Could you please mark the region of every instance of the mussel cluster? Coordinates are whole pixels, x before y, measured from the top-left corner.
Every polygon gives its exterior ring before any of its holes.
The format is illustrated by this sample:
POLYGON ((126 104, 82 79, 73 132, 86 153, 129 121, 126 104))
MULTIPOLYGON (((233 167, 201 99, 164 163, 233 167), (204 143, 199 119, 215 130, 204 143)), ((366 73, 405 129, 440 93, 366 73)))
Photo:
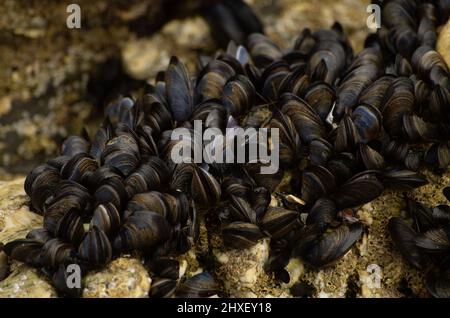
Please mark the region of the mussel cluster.
MULTIPOLYGON (((446 1, 379 0, 383 10, 383 28, 368 37, 364 49, 356 56, 340 24, 336 23, 329 29, 303 30, 291 48, 283 50, 262 33, 251 33, 244 46, 231 42, 225 51, 218 51, 213 57, 199 56, 196 76, 191 76, 181 61, 173 56, 166 71, 160 73, 139 99, 121 98, 107 107, 103 124, 94 136, 70 136, 62 145, 61 155, 32 170, 25 180, 25 190, 30 198, 32 210, 44 216, 44 228, 31 231, 26 238, 7 243, 3 249, 10 257, 38 268, 51 277, 60 295, 77 296, 81 289, 68 289, 65 283, 68 264, 78 264, 83 272, 103 266, 122 253, 135 253, 142 256, 152 277, 151 297, 202 297, 220 293, 220 279, 206 272, 181 281, 177 257, 194 246, 199 238, 200 224, 207 218, 220 231, 224 244, 231 248, 249 248, 265 237, 270 238, 270 254, 265 270, 280 281, 287 282, 291 279, 285 267, 291 257, 298 257, 314 269, 332 264, 346 253, 363 234, 363 226, 356 216, 357 208, 381 195, 386 188, 409 190, 426 184, 428 180, 418 171, 426 164, 438 174, 446 169, 450 161, 448 142, 450 130, 450 85, 448 68, 435 48, 436 28, 447 19, 450 7, 446 1), (214 128, 224 132, 228 128, 278 128, 280 139, 280 168, 275 174, 260 174, 262 163, 249 160, 245 163, 173 163, 170 154, 181 142, 196 143, 194 124, 199 119, 204 128, 214 128), (191 133, 189 140, 171 140, 172 130, 181 126, 191 133)), ((397 235, 401 243, 410 244, 414 231, 409 229, 397 235)), ((229 138, 224 145, 224 157, 237 140, 229 138)), ((448 210, 439 210, 439 222, 443 221, 448 210)), ((272 148, 270 139, 262 147, 272 148)), ((430 230, 421 226, 419 233, 430 230)))
MULTIPOLYGON (((418 202, 410 198, 406 198, 407 204, 407 210, 410 220, 398 217, 391 218, 389 222, 389 231, 396 247, 410 264, 424 273, 426 277, 426 286, 428 290, 434 297, 443 298, 450 298, 450 205, 439 205, 433 208, 429 208, 418 202)), ((448 201, 450 201, 450 187, 445 187, 443 192, 448 201)))

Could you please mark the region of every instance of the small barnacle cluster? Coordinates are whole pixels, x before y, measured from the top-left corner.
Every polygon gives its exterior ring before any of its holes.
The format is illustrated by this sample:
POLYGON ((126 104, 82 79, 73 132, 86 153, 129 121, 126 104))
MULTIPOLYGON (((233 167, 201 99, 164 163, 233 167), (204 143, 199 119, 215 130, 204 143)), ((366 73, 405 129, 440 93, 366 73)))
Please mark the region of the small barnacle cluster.
MULTIPOLYGON (((122 253, 134 253, 142 257, 152 277, 151 297, 204 297, 220 293, 220 278, 205 272, 185 280, 180 278, 177 257, 196 245, 202 220, 213 219, 220 230, 224 244, 231 248, 248 248, 264 237, 270 237, 270 253, 265 269, 278 280, 287 282, 291 279, 285 268, 291 257, 299 257, 311 268, 329 266, 342 257, 362 235, 363 227, 355 212, 358 207, 376 198, 387 188, 410 190, 428 182, 418 171, 425 164, 438 173, 447 168, 450 161, 448 142, 450 130, 450 84, 448 67, 435 48, 437 27, 448 19, 450 6, 442 1, 382 0, 383 28, 368 37, 364 49, 355 55, 341 25, 337 22, 329 29, 303 30, 291 48, 282 49, 262 33, 253 33, 246 40, 245 46, 231 42, 225 51, 218 51, 213 57, 199 56, 196 76, 191 76, 181 61, 173 56, 166 71, 160 72, 145 94, 136 100, 121 98, 107 107, 104 122, 95 135, 70 136, 63 144, 61 155, 32 170, 24 184, 34 212, 44 215, 44 228, 31 231, 26 238, 7 243, 3 249, 10 257, 38 268, 51 277, 60 295, 77 296, 80 291, 66 287, 67 265, 76 263, 85 271, 103 266, 122 253), (215 129, 278 128, 280 140, 279 149, 280 168, 273 174, 260 174, 263 163, 249 160, 244 163, 174 163, 171 152, 182 143, 196 143, 194 121, 201 121, 202 127, 215 129), (173 129, 181 127, 190 132, 188 140, 171 139, 173 129), (278 187, 286 175, 290 175, 290 193, 280 192, 278 187)), ((393 220, 394 236, 401 246, 411 243, 416 233, 405 225, 393 220)), ((234 137, 213 145, 222 148, 224 157, 229 156, 237 141, 234 137)), ((271 150, 271 138, 258 145, 271 150)), ((439 220, 449 211, 439 210, 439 220)))

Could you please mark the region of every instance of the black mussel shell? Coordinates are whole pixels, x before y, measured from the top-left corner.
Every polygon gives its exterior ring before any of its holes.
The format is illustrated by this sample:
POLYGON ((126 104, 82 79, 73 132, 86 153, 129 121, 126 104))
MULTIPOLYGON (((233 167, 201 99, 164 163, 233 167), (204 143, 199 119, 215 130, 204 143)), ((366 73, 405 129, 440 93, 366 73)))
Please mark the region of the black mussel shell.
POLYGON ((247 200, 243 198, 235 196, 232 196, 230 202, 230 208, 231 216, 232 214, 234 220, 252 223, 256 224, 257 219, 257 215, 255 211, 247 200))
POLYGON ((75 262, 76 254, 74 247, 70 244, 63 241, 58 238, 54 238, 49 240, 43 245, 42 250, 42 261, 44 265, 48 268, 53 269, 57 269, 60 264, 70 264, 75 262))
POLYGON ((274 239, 278 239, 284 237, 288 233, 294 228, 300 224, 299 219, 299 215, 297 211, 288 210, 283 208, 274 207, 268 209, 261 221, 261 225, 265 232, 266 232, 274 239))
POLYGON ((149 292, 149 297, 154 298, 168 298, 174 295, 177 288, 177 280, 176 280, 169 278, 157 277, 153 279, 151 284, 151 288, 149 292))
POLYGON ((0 243, 0 282, 6 278, 9 274, 10 269, 9 264, 9 260, 7 255, 4 251, 3 253, 3 244, 0 243))
POLYGON ((315 268, 320 268, 331 264, 346 254, 355 243, 362 236, 363 227, 361 223, 354 223, 349 225, 343 224, 336 228, 330 228, 320 235, 314 240, 314 243, 304 250, 301 256, 306 263, 315 268))
POLYGON ((222 233, 224 242, 227 246, 238 249, 245 249, 250 247, 256 244, 259 239, 263 238, 263 235, 257 225, 250 223, 237 221, 226 225, 222 228, 222 233))
POLYGON ((433 297, 438 298, 450 298, 450 275, 449 271, 447 271, 443 273, 436 273, 431 275, 427 278, 426 285, 427 289, 433 297))
POLYGON ((219 286, 218 284, 212 275, 206 272, 204 272, 187 279, 183 284, 181 284, 176 293, 176 297, 187 298, 201 298, 210 297, 216 295, 220 292, 219 286))
POLYGON ((420 248, 429 252, 440 252, 450 250, 450 231, 443 228, 434 228, 436 229, 431 229, 425 232, 420 234, 415 238, 415 242, 416 246, 420 248))
POLYGON ((93 213, 92 219, 90 224, 90 228, 95 226, 100 229, 104 231, 105 234, 109 236, 113 235, 117 232, 120 227, 121 223, 121 218, 119 212, 115 206, 109 202, 105 204, 101 204, 97 206, 93 213))
POLYGON ((306 224, 316 224, 318 227, 323 228, 327 226, 335 221, 337 216, 337 209, 335 203, 331 200, 327 198, 319 198, 312 207, 309 212, 306 220, 306 224))
POLYGON ((386 188, 409 190, 422 186, 428 183, 426 177, 416 172, 408 170, 393 169, 383 173, 381 177, 383 184, 386 188))
POLYGON ((354 207, 364 204, 373 200, 382 194, 384 188, 382 183, 378 179, 372 171, 366 171, 356 175, 339 187, 330 196, 331 198, 340 209, 354 207))
POLYGON ((145 264, 151 274, 158 277, 164 278, 168 278, 176 281, 179 277, 179 263, 176 259, 168 257, 161 257, 154 260, 150 260, 145 264))
POLYGON ((93 226, 88 232, 85 236, 82 242, 79 247, 78 251, 80 258, 88 262, 89 264, 94 266, 107 264, 111 260, 112 256, 112 248, 109 240, 107 236, 104 231, 100 229, 95 226, 93 226))
POLYGON ((316 288, 312 285, 308 283, 303 281, 300 281, 296 283, 290 288, 290 291, 292 296, 301 298, 312 297, 316 292, 316 288))
POLYGON ((55 235, 70 242, 75 246, 78 246, 83 238, 85 233, 82 221, 79 215, 79 212, 75 209, 70 209, 58 222, 56 228, 55 235))
POLYGON ((32 266, 38 267, 42 264, 41 259, 41 254, 43 243, 41 242, 30 239, 19 239, 21 240, 16 240, 8 243, 3 247, 3 251, 12 259, 23 262, 32 266))
POLYGON ((396 247, 407 261, 412 265, 419 269, 423 268, 426 262, 425 256, 415 244, 415 239, 417 234, 405 220, 396 217, 392 217, 389 221, 388 227, 393 241, 396 247))
POLYGON ((146 252, 157 244, 165 241, 170 237, 171 231, 170 225, 168 223, 160 214, 152 211, 135 211, 127 218, 114 242, 114 248, 119 251, 127 251, 138 250, 146 252))

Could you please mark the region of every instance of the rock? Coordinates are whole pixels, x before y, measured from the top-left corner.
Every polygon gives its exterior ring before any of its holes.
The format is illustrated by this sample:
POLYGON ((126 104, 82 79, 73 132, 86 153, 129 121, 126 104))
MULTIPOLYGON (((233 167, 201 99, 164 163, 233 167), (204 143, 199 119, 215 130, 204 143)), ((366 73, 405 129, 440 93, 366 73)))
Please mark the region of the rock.
POLYGON ((133 298, 137 298, 148 297, 148 293, 151 285, 151 280, 147 271, 138 259, 121 257, 109 263, 106 268, 94 273, 90 273, 85 277, 83 282, 84 284, 83 297, 94 298, 116 298, 120 297, 133 298))
POLYGON ((445 60, 447 65, 450 67, 450 19, 442 28, 439 35, 436 47, 437 47, 437 50, 441 53, 445 60))
POLYGON ((16 298, 48 298, 57 296, 56 292, 49 281, 40 274, 38 270, 17 262, 13 262, 13 268, 10 274, 7 278, 0 282, 0 298, 5 298, 9 297, 16 298))

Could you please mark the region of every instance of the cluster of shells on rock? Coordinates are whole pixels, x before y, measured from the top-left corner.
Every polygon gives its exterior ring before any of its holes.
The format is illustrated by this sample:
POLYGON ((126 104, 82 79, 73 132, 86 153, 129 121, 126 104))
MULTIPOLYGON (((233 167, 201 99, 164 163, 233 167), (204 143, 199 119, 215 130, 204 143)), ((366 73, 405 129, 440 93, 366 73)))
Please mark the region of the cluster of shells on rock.
MULTIPOLYGON (((33 169, 26 178, 25 187, 33 211, 44 216, 44 228, 32 230, 26 238, 9 242, 2 248, 9 257, 38 268, 51 278, 61 296, 79 296, 80 289, 69 289, 65 284, 68 264, 78 264, 83 272, 103 266, 123 253, 133 253, 142 257, 152 278, 150 297, 203 297, 220 294, 220 277, 204 272, 188 279, 180 278, 178 256, 193 248, 199 237, 200 225, 206 217, 220 228, 224 244, 230 248, 249 248, 265 237, 270 238, 270 253, 265 269, 279 281, 287 282, 291 279, 285 268, 291 257, 300 257, 306 265, 316 269, 331 265, 347 253, 364 232, 356 213, 357 208, 381 195, 388 188, 408 190, 427 184, 427 179, 419 172, 425 165, 438 174, 447 169, 450 160, 448 144, 450 133, 450 84, 448 67, 435 48, 437 28, 448 19, 450 8, 448 1, 378 0, 382 8, 382 28, 367 37, 364 50, 355 55, 341 25, 337 22, 329 29, 303 30, 291 48, 282 49, 260 32, 251 34, 243 46, 230 42, 227 48, 210 57, 199 56, 196 76, 191 76, 179 58, 172 57, 166 71, 160 73, 139 99, 120 98, 106 108, 104 122, 93 137, 85 133, 67 138, 62 145, 61 155, 33 169), (205 128, 278 128, 280 133, 280 168, 276 174, 259 174, 260 163, 236 164, 174 164, 169 155, 178 142, 170 139, 173 128, 184 127, 193 132, 193 120, 201 120, 205 128), (279 191, 279 186, 288 175, 289 193, 279 191)), ((390 226, 395 242, 413 264, 423 269, 422 258, 434 252, 445 256, 446 262, 436 265, 447 275, 429 285, 433 296, 449 295, 449 209, 441 207, 429 210, 412 203, 415 229, 398 219, 391 220, 390 226)))

